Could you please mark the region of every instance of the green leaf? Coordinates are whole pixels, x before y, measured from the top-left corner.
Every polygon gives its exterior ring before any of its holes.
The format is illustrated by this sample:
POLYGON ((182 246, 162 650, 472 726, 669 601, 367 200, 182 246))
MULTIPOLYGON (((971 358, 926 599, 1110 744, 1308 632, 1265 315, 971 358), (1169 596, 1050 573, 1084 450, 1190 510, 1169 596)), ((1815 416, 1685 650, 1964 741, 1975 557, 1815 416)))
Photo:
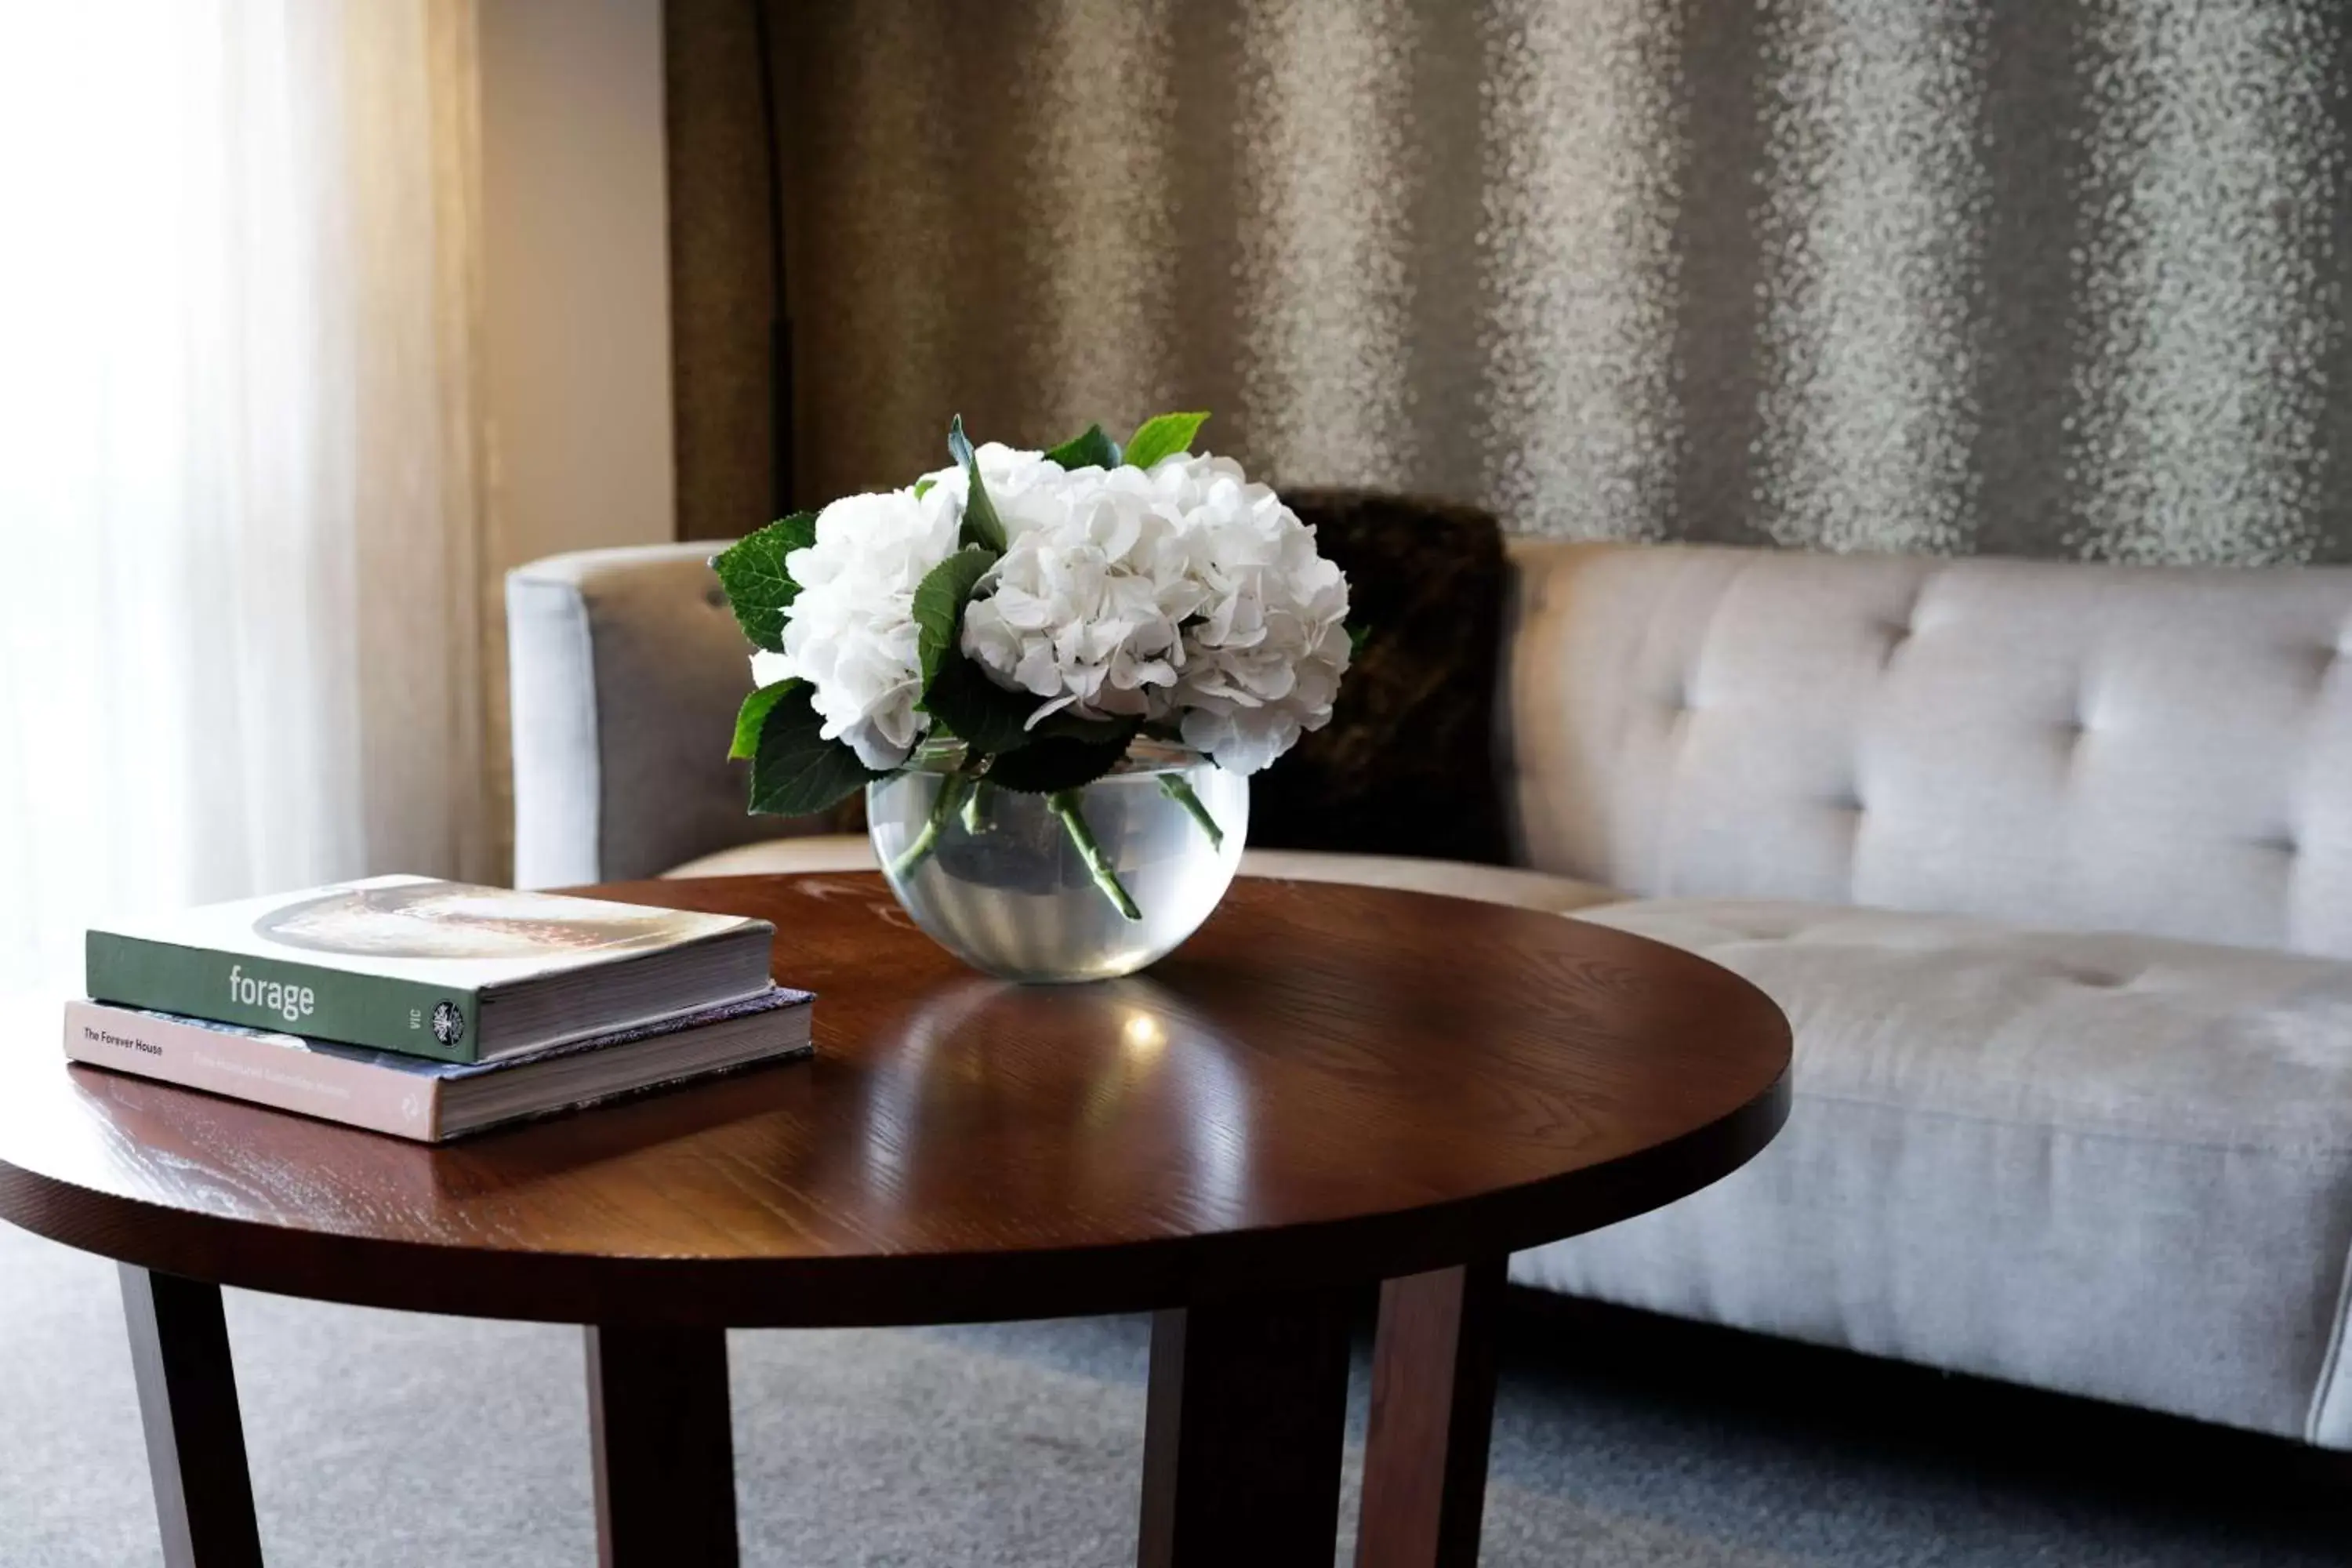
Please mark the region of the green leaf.
POLYGON ((957 637, 950 638, 924 692, 924 707, 934 720, 976 752, 991 753, 1014 752, 1030 744, 1034 738, 1025 725, 1040 700, 1029 693, 1006 690, 991 680, 980 666, 960 650, 960 615, 957 637))
POLYGON ((772 651, 782 651, 781 636, 786 612, 799 591, 784 563, 790 552, 814 543, 816 514, 801 511, 776 521, 737 542, 710 560, 742 630, 754 646, 772 651))
POLYGON ((912 611, 919 631, 919 658, 923 687, 928 690, 945 654, 958 646, 962 611, 979 580, 999 557, 979 547, 966 547, 935 565, 924 577, 913 595, 912 611))
POLYGON ((1342 626, 1349 641, 1351 658, 1360 655, 1367 645, 1371 639, 1371 629, 1367 626, 1349 624, 1342 626))
POLYGON ((1118 467, 1122 459, 1119 447, 1108 437, 1099 424, 1094 424, 1081 435, 1045 452, 1044 457, 1067 470, 1088 467, 1109 468, 1118 467))
POLYGON ((821 737, 822 721, 814 709, 808 683, 795 679, 762 689, 777 691, 761 729, 751 773, 750 807, 752 813, 804 816, 824 811, 882 773, 866 767, 847 743, 821 737))
POLYGON ((1066 708, 1041 721, 1032 730, 1038 738, 1057 737, 1097 744, 1116 742, 1123 747, 1140 731, 1140 721, 1133 719, 1089 719, 1077 717, 1066 708))
POLYGON ((1023 749, 995 757, 985 776, 990 784, 1023 793, 1049 795, 1080 787, 1104 775, 1121 760, 1138 726, 1131 720, 1118 726, 1115 733, 1106 740, 1090 742, 1060 735, 1043 735, 1023 749))
POLYGON ((937 480, 928 476, 917 480, 913 487, 913 496, 919 501, 925 498, 930 489, 936 487, 937 480))
POLYGON ((951 418, 948 445, 953 460, 964 467, 968 479, 968 498, 959 537, 961 546, 978 546, 1002 555, 1007 547, 1006 535, 984 486, 971 445, 963 431, 960 415, 951 418))
POLYGON ((740 709, 729 756, 730 760, 749 760, 755 756, 765 721, 775 704, 787 695, 791 681, 779 681, 754 689, 747 694, 740 709))
POLYGON ((1166 457, 1187 452, 1201 427, 1211 416, 1206 412, 1164 414, 1152 417, 1139 426, 1125 447, 1125 464, 1147 469, 1166 457))

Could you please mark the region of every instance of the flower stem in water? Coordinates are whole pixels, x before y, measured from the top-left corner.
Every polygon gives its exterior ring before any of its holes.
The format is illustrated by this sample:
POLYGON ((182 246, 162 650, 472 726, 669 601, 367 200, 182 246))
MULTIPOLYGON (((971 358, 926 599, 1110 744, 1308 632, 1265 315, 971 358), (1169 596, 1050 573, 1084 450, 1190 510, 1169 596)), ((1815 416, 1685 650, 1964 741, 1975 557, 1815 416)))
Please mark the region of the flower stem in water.
POLYGON ((1068 837, 1084 859, 1096 884, 1127 921, 1139 921, 1141 914, 1084 819, 1080 807, 1081 789, 1068 789, 1047 795, 1047 807, 1062 823, 1068 837))
POLYGON ((1221 851, 1223 839, 1223 832, 1190 784, 1180 773, 1164 773, 1159 775, 1159 786, 1163 795, 1181 805, 1206 835, 1213 849, 1221 851))
POLYGON ((982 779, 975 779, 971 791, 962 803, 961 815, 963 827, 968 835, 977 836, 983 831, 986 824, 985 798, 992 787, 982 779))
POLYGON ((893 879, 905 881, 932 852, 947 823, 968 794, 973 780, 961 771, 946 773, 941 777, 938 795, 921 829, 889 866, 893 879))

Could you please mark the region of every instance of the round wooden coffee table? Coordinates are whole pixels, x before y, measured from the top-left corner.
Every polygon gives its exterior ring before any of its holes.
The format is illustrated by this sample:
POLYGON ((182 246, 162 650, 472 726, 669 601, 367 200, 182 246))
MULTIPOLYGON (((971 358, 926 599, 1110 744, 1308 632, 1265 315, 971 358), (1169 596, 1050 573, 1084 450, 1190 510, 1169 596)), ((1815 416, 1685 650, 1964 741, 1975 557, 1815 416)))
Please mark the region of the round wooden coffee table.
POLYGON ((1492 1331, 1508 1253, 1633 1215, 1707 1185, 1763 1148, 1786 1115, 1790 1030, 1773 1004, 1730 973, 1657 943, 1549 915, 1419 894, 1245 879, 1192 942, 1143 977, 1082 987, 1020 988, 976 976, 916 932, 873 875, 635 883, 594 889, 619 899, 762 916, 777 924, 776 974, 816 991, 815 1058, 431 1149, 91 1068, 66 1067, 51 1040, 13 1037, 0 1057, 0 1218, 120 1263, 167 1563, 183 1568, 260 1561, 218 1286, 433 1312, 584 1323, 602 1560, 609 1565, 733 1563, 735 1516, 723 1330, 729 1327, 902 1324, 1153 1310, 1139 1552, 1145 1564, 1328 1564, 1335 1543, 1351 1299, 1377 1284, 1380 1307, 1360 1565, 1463 1564, 1475 1561, 1493 1385, 1492 1331))

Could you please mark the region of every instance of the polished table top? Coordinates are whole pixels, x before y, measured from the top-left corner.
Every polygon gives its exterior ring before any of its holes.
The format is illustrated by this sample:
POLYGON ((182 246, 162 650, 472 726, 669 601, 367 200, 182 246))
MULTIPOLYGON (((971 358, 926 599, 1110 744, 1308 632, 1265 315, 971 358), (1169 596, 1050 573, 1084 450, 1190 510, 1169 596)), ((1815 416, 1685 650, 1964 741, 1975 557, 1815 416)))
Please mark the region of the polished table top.
POLYGON ((1760 1150, 1786 1115, 1790 1028, 1775 1005, 1744 980, 1678 950, 1549 914, 1400 891, 1243 879, 1195 938, 1143 976, 1083 986, 1021 987, 978 976, 916 931, 873 874, 629 883, 595 890, 622 900, 756 915, 775 922, 778 979, 815 991, 815 1057, 438 1147, 422 1146, 62 1061, 54 1008, 12 1025, 0 1044, 0 1216, 79 1248, 197 1279, 387 1307, 580 1322, 752 1326, 930 1321, 1133 1310, 1397 1276, 1537 1244, 1621 1219, 1702 1187, 1760 1150))

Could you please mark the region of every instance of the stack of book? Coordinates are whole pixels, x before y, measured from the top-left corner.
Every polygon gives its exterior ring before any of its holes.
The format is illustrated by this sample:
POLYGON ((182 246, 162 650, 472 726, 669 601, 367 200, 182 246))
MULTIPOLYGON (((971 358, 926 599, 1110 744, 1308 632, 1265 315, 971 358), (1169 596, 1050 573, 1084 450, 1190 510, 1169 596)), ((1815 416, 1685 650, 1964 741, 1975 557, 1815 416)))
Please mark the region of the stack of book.
POLYGON ((89 931, 85 1000, 68 1003, 64 1048, 72 1059, 408 1138, 436 1142, 703 1076, 809 1053, 811 994, 773 985, 768 973, 773 928, 761 921, 393 876, 194 910, 147 923, 89 931))

